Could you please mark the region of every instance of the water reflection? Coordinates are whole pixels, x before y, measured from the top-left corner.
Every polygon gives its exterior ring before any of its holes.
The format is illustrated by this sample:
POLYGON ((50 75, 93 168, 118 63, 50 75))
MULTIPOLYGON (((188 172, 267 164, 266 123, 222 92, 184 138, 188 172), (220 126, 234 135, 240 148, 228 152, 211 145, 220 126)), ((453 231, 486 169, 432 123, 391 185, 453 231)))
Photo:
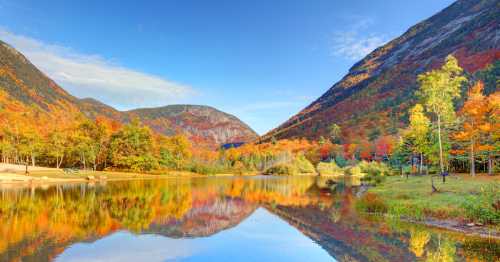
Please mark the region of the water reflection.
POLYGON ((89 261, 94 259, 109 260, 109 254, 116 254, 113 260, 130 260, 142 255, 145 262, 147 250, 162 261, 170 259, 198 260, 230 258, 239 261, 250 260, 256 256, 272 259, 303 261, 314 257, 316 261, 336 259, 340 261, 452 261, 457 260, 496 261, 500 260, 500 244, 494 241, 467 237, 463 235, 395 221, 389 221, 357 214, 355 208, 356 194, 360 187, 351 187, 355 181, 326 181, 311 177, 253 177, 249 178, 222 178, 166 179, 147 181, 111 182, 107 184, 78 184, 40 188, 3 188, 0 203, 0 261, 50 261, 56 259, 63 261, 89 261))

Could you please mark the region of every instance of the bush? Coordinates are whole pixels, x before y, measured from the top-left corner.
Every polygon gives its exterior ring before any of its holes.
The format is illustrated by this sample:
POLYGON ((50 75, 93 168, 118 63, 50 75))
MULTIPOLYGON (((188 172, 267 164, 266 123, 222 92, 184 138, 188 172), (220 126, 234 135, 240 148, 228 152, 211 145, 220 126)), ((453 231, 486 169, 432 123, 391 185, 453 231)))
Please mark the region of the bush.
POLYGON ((294 159, 293 164, 296 168, 299 173, 316 173, 316 171, 314 167, 310 161, 303 155, 299 155, 294 159))
POLYGON ((221 166, 217 165, 200 163, 201 162, 193 162, 189 164, 188 169, 191 172, 199 174, 208 175, 213 175, 223 173, 225 173, 227 170, 221 166))
POLYGON ((391 172, 390 168, 385 164, 380 162, 373 161, 373 162, 362 161, 357 165, 361 168, 361 172, 368 174, 366 175, 383 176, 388 176, 392 173, 391 172))
POLYGON ((335 161, 339 167, 343 168, 344 167, 347 165, 347 161, 343 156, 339 155, 335 156, 335 161))
POLYGON ((493 185, 486 188, 482 188, 481 192, 477 195, 467 196, 462 204, 462 208, 464 209, 466 217, 472 221, 475 221, 487 224, 500 224, 500 190, 497 185, 493 185))
POLYGON ((136 172, 150 171, 158 168, 158 163, 156 159, 152 155, 146 154, 148 155, 138 156, 131 156, 124 158, 124 162, 128 168, 129 169, 136 172))
POLYGON ((387 205, 386 204, 379 196, 374 193, 368 192, 357 202, 357 208, 361 210, 362 211, 372 213, 386 213, 388 209, 387 205))
POLYGON ((298 174, 298 172, 297 168, 292 165, 286 164, 281 164, 268 168, 268 169, 264 171, 264 175, 294 175, 298 174))
POLYGON ((358 165, 361 170, 364 174, 366 174, 362 179, 362 181, 369 183, 367 184, 376 185, 382 183, 386 178, 389 175, 391 175, 391 171, 389 167, 383 163, 375 162, 369 162, 363 161, 358 164, 358 165))
POLYGON ((323 176, 332 175, 341 175, 343 174, 343 170, 339 167, 337 166, 335 162, 320 162, 317 166, 317 168, 316 168, 319 174, 323 176))
POLYGON ((363 173, 360 167, 356 165, 357 166, 351 166, 346 168, 345 170, 345 174, 351 176, 357 176, 362 177, 366 175, 367 174, 363 173))

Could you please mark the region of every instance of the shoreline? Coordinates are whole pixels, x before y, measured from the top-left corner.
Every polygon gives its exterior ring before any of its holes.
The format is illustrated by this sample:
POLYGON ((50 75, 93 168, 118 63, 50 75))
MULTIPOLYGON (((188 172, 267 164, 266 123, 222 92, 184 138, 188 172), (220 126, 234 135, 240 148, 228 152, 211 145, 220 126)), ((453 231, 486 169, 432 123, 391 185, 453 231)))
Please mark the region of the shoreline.
POLYGON ((433 228, 456 232, 470 237, 475 237, 488 239, 492 239, 496 241, 500 241, 500 233, 497 229, 486 226, 478 226, 474 224, 473 226, 469 226, 458 220, 448 219, 438 219, 431 217, 427 217, 421 220, 419 220, 407 217, 400 217, 392 215, 387 214, 371 213, 365 213, 366 215, 374 217, 379 217, 393 219, 403 222, 408 223, 418 224, 433 228))
POLYGON ((206 175, 183 171, 165 171, 165 173, 151 174, 137 173, 133 173, 117 171, 83 171, 77 175, 74 174, 70 175, 64 174, 62 170, 49 170, 47 171, 34 171, 27 175, 13 172, 0 172, 0 187, 3 185, 21 185, 25 186, 32 185, 44 185, 72 183, 90 183, 95 182, 118 181, 145 180, 176 178, 203 178, 214 177, 242 177, 255 176, 259 175, 258 173, 232 174, 220 174, 206 175))
POLYGON ((477 237, 482 238, 492 239, 500 241, 500 232, 495 229, 485 226, 476 226, 478 225, 468 226, 463 224, 458 221, 454 220, 440 220, 432 218, 427 218, 423 221, 411 220, 413 219, 399 218, 402 220, 411 223, 421 224, 430 227, 437 228, 460 233, 469 236, 477 237))

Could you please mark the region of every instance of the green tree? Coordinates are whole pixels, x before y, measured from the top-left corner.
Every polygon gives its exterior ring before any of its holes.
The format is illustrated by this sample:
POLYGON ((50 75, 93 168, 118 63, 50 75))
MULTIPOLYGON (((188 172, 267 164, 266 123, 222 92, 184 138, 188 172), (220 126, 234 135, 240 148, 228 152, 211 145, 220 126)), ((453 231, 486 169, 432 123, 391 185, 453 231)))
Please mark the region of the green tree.
POLYGON ((468 80, 463 75, 463 69, 459 66, 456 58, 451 55, 449 55, 441 68, 427 72, 418 76, 418 80, 420 85, 419 95, 423 104, 428 112, 434 115, 437 126, 438 134, 439 156, 440 170, 444 173, 443 146, 443 133, 455 120, 454 100, 460 97, 461 85, 468 80))
POLYGON ((49 133, 47 141, 49 146, 46 147, 46 152, 49 157, 51 157, 55 158, 56 166, 56 168, 60 168, 64 159, 65 154, 67 150, 68 144, 68 140, 67 133, 64 131, 56 130, 49 133))
POLYGON ((31 162, 31 165, 34 166, 36 165, 36 157, 41 153, 44 146, 43 145, 43 141, 40 135, 34 130, 29 129, 31 130, 26 130, 20 137, 20 154, 24 156, 25 156, 25 158, 30 160, 31 161, 26 160, 26 162, 31 162))
POLYGON ((160 146, 160 156, 159 163, 163 166, 176 169, 180 169, 184 167, 187 160, 191 158, 192 155, 190 150, 191 144, 187 137, 183 135, 178 135, 168 138, 164 138, 160 146))
POLYGON ((136 171, 145 171, 153 169, 157 164, 156 158, 152 155, 153 149, 153 139, 151 130, 147 127, 141 125, 138 120, 134 120, 129 124, 125 125, 121 130, 112 135, 110 143, 110 157, 112 164, 116 167, 124 169, 130 169, 136 171))
POLYGON ((78 127, 73 137, 74 145, 75 150, 79 156, 80 160, 86 170, 87 163, 92 164, 94 170, 97 169, 97 158, 101 149, 104 135, 104 131, 102 126, 98 125, 92 121, 88 120, 84 120, 78 127))

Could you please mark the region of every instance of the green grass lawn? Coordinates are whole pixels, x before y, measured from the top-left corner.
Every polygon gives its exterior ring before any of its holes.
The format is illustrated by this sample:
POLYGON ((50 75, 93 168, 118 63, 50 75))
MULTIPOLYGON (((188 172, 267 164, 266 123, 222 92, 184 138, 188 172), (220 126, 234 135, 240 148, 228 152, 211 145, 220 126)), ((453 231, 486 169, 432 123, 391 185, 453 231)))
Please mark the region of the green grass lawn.
MULTIPOLYGON (((499 212, 494 209, 491 204, 496 201, 500 201, 500 177, 490 177, 483 175, 474 178, 467 175, 455 175, 447 178, 446 183, 443 184, 440 177, 434 177, 434 184, 438 191, 437 193, 432 193, 431 180, 430 176, 411 176, 407 179, 404 177, 388 177, 386 181, 375 187, 370 188, 368 192, 374 193, 386 205, 387 213, 399 216, 405 216, 420 219, 427 217, 432 217, 444 219, 458 219, 460 220, 475 219, 465 211, 472 211, 470 210, 465 210, 464 203, 469 203, 477 206, 478 216, 483 216, 485 212, 493 212, 493 216, 500 217, 499 212)), ((495 218, 493 223, 498 223, 495 218)), ((481 221, 482 218, 477 218, 481 221)))

